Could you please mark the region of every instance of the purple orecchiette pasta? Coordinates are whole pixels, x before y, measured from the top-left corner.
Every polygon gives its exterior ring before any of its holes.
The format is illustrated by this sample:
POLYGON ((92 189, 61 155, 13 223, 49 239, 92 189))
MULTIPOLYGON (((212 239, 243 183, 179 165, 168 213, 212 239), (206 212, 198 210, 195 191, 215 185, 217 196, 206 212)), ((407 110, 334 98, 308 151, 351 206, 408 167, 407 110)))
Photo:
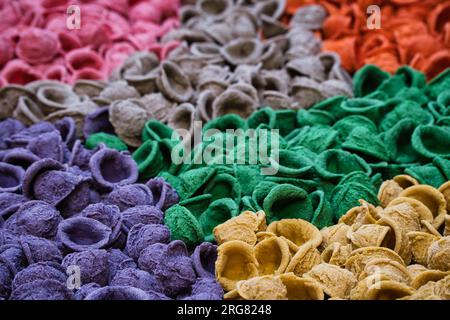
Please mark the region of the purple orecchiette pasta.
POLYGON ((142 224, 162 224, 163 222, 164 213, 161 210, 154 206, 144 205, 137 205, 139 206, 132 207, 122 212, 123 222, 123 227, 127 233, 134 225, 141 223, 142 224))
POLYGON ((21 167, 5 163, 0 162, 0 192, 15 192, 19 191, 22 185, 22 181, 24 173, 24 171, 21 167))
POLYGON ((157 243, 168 243, 170 239, 170 232, 168 228, 164 225, 152 224, 147 225, 141 224, 137 224, 130 229, 127 240, 126 249, 129 255, 136 260, 138 259, 141 252, 143 250, 148 246, 157 243))
POLYGON ((215 278, 215 262, 217 259, 217 246, 209 242, 205 242, 196 247, 192 255, 192 259, 195 271, 199 277, 211 278, 215 278))
POLYGON ((80 169, 84 171, 89 171, 90 169, 89 164, 90 158, 91 160, 92 155, 98 151, 98 147, 97 149, 90 150, 85 148, 80 140, 76 140, 72 148, 71 155, 69 161, 69 165, 72 166, 76 166, 80 168, 80 169))
POLYGON ((12 135, 6 139, 9 147, 27 147, 31 140, 42 134, 48 133, 56 130, 53 124, 43 121, 45 122, 40 122, 18 132, 12 135))
POLYGON ((123 211, 129 208, 134 207, 140 205, 153 205, 153 196, 150 190, 146 185, 142 184, 129 184, 131 185, 120 186, 116 187, 106 198, 106 202, 118 206, 121 211, 123 211))
POLYGON ((10 245, 12 244, 19 245, 19 236, 15 233, 12 231, 5 228, 0 228, 0 247, 6 245, 10 245))
POLYGON ((52 239, 56 234, 59 222, 62 220, 59 212, 54 207, 43 201, 34 200, 23 203, 12 218, 14 217, 16 231, 23 234, 27 234, 48 239, 52 239))
POLYGON ((53 159, 60 162, 63 162, 64 156, 64 151, 62 139, 59 131, 55 130, 48 132, 32 138, 29 142, 28 149, 42 159, 46 158, 53 159))
POLYGON ((73 294, 67 287, 65 283, 63 284, 55 280, 48 279, 46 280, 40 280, 34 281, 30 283, 26 283, 17 288, 11 293, 10 300, 73 300, 74 298, 73 294))
MULTIPOLYGON (((178 240, 172 242, 169 228, 164 225, 164 211, 179 202, 178 192, 161 176, 139 183, 137 165, 128 153, 111 149, 102 143, 92 150, 86 149, 79 139, 83 121, 76 116, 66 117, 62 114, 26 127, 19 121, 10 119, 0 122, 0 232, 0 300, 159 300, 182 299, 191 300, 221 298, 213 278, 214 267, 210 262, 216 255, 216 246, 205 243, 198 247, 191 256, 184 243, 178 240), (205 289, 208 284, 212 287, 210 293, 205 289)), ((113 130, 105 107, 90 124, 85 120, 84 131, 113 130)))
POLYGON ((193 284, 191 292, 189 296, 181 298, 184 300, 218 300, 222 299, 224 293, 223 289, 219 283, 213 278, 197 278, 196 282, 193 284))
POLYGON ((61 263, 62 259, 62 254, 55 242, 42 238, 29 235, 25 235, 20 237, 20 242, 21 246, 29 264, 40 262, 48 261, 50 262, 61 263))
POLYGON ((39 262, 30 265, 26 268, 20 271, 14 278, 12 285, 12 289, 14 290, 23 285, 29 283, 39 280, 55 280, 65 285, 67 278, 66 274, 63 268, 58 263, 50 262, 39 262))
POLYGON ((176 240, 170 243, 165 249, 161 256, 161 258, 154 271, 156 279, 160 282, 165 294, 170 297, 174 297, 179 294, 189 289, 196 280, 196 276, 191 259, 187 254, 187 250, 185 245, 182 241, 176 240))
POLYGON ((11 290, 11 286, 13 278, 13 274, 7 264, 3 262, 1 258, 0 259, 0 300, 8 298, 9 295, 11 290))
POLYGON ((90 159, 89 164, 93 178, 100 188, 110 190, 117 186, 125 185, 136 182, 138 178, 138 169, 136 164, 133 160, 130 155, 111 149, 104 148, 96 152, 90 159))
POLYGON ((86 296, 90 294, 92 292, 102 287, 99 284, 95 283, 89 283, 84 285, 83 285, 75 292, 74 296, 75 300, 84 300, 86 296))
POLYGON ((137 266, 133 259, 124 253, 121 249, 112 249, 108 250, 108 254, 109 274, 111 280, 114 277, 117 272, 124 269, 137 268, 137 266))
POLYGON ((64 118, 60 120, 55 122, 54 124, 56 128, 60 133, 62 140, 68 148, 72 147, 77 137, 76 126, 74 119, 70 117, 64 117, 64 118))
POLYGON ((35 162, 40 160, 40 158, 29 150, 22 148, 14 148, 9 150, 5 153, 5 154, 3 158, 3 162, 11 164, 17 166, 21 167, 25 170, 32 164, 35 162))
POLYGON ((74 267, 79 267, 80 275, 82 284, 93 283, 97 283, 102 286, 107 285, 109 277, 108 259, 108 255, 106 250, 98 249, 90 249, 85 251, 72 253, 67 255, 63 260, 62 265, 66 270, 71 266, 74 267))
POLYGON ((156 280, 153 275, 145 271, 134 268, 126 268, 118 271, 112 280, 110 285, 115 286, 130 286, 135 287, 141 289, 145 291, 150 291, 161 292, 161 288, 159 284, 156 280))
POLYGON ((80 182, 68 196, 57 205, 57 208, 60 212, 62 216, 66 218, 72 216, 86 208, 90 204, 99 202, 101 199, 99 194, 96 190, 92 188, 89 179, 80 182))
POLYGON ((84 178, 67 171, 61 163, 51 159, 46 158, 32 164, 25 173, 23 181, 23 189, 24 195, 31 199, 43 200, 53 205, 57 205, 72 193, 81 182, 83 182, 84 178))
POLYGON ((167 183, 164 178, 158 177, 149 180, 146 184, 149 188, 153 195, 155 205, 162 210, 164 210, 175 204, 179 202, 179 196, 174 188, 167 183))
POLYGON ((0 149, 4 149, 8 148, 7 138, 11 137, 11 136, 25 128, 22 122, 19 121, 15 119, 9 118, 2 121, 0 121, 0 149))
POLYGON ((114 242, 120 235, 122 223, 122 216, 118 207, 114 205, 109 205, 102 203, 96 203, 88 206, 81 212, 81 216, 89 218, 96 220, 100 222, 106 226, 111 229, 110 241, 114 242))
POLYGON ((146 247, 146 248, 141 251, 138 261, 139 268, 153 274, 167 246, 167 244, 160 243, 156 243, 146 247))
POLYGON ((58 227, 57 239, 63 246, 66 250, 73 251, 82 251, 90 249, 100 249, 105 247, 110 243, 112 233, 111 228, 100 222, 94 219, 85 217, 72 217, 61 222, 58 227))
POLYGON ((99 132, 103 132, 112 134, 114 133, 114 129, 112 125, 109 120, 109 107, 104 107, 98 109, 92 113, 86 116, 83 129, 83 133, 86 138, 92 134, 99 132))
POLYGON ((4 193, 0 193, 0 216, 6 219, 15 212, 16 212, 22 203, 26 202, 26 198, 22 195, 16 194, 17 193, 12 193, 2 192, 4 193))
POLYGON ((27 263, 26 258, 21 247, 17 244, 11 244, 0 247, 0 260, 7 265, 9 269, 14 275, 16 274, 26 267, 27 263))

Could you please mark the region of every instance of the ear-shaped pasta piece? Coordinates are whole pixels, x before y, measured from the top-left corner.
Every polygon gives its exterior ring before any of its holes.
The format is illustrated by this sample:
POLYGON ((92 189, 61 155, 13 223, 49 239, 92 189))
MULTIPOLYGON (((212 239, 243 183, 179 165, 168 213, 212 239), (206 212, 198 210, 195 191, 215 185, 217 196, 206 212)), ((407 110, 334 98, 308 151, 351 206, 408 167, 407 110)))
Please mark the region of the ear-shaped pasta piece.
POLYGON ((254 248, 255 256, 258 261, 259 265, 259 275, 278 275, 283 273, 287 267, 291 257, 287 241, 280 237, 270 237, 258 243, 254 248))
POLYGON ((238 227, 228 226, 224 226, 220 225, 214 229, 214 237, 217 243, 220 245, 230 241, 242 241, 251 245, 255 245, 257 241, 256 235, 252 230, 245 226, 238 227))
POLYGON ((390 205, 382 211, 381 216, 384 217, 388 217, 395 221, 398 225, 405 232, 415 231, 419 231, 421 227, 420 222, 420 218, 413 207, 407 203, 402 203, 394 205, 390 205))
POLYGON ((424 185, 415 185, 404 190, 400 195, 402 197, 406 197, 413 198, 422 202, 426 206, 428 207, 433 215, 434 219, 432 224, 437 230, 444 221, 446 213, 447 205, 446 200, 443 194, 438 190, 430 186, 424 185))
POLYGON ((20 96, 13 114, 14 118, 21 121, 28 126, 43 120, 44 115, 38 104, 32 99, 26 96, 20 96))
POLYGON ((287 290, 283 283, 279 277, 269 276, 263 276, 261 277, 255 277, 251 279, 247 280, 239 281, 236 285, 236 289, 240 297, 241 297, 245 300, 287 300, 287 290))
POLYGON ((262 242, 262 241, 272 237, 276 237, 276 235, 270 232, 265 231, 261 231, 256 233, 257 241, 257 243, 262 242))
POLYGON ((394 206, 401 204, 407 204, 411 206, 419 217, 420 220, 425 220, 431 222, 434 220, 433 215, 429 208, 423 203, 420 201, 413 198, 405 197, 397 197, 389 203, 387 207, 394 206))
POLYGON ((344 245, 336 242, 331 244, 326 248, 322 251, 321 255, 322 259, 324 262, 342 267, 345 266, 345 263, 352 251, 352 244, 344 245))
POLYGON ((343 245, 348 245, 346 244, 350 243, 347 237, 347 234, 350 229, 349 225, 342 223, 341 223, 325 228, 324 228, 320 231, 322 235, 323 239, 322 247, 326 247, 333 243, 339 243, 343 245))
POLYGON ((0 163, 0 192, 14 192, 19 191, 22 187, 22 183, 25 172, 21 167, 13 165, 6 163, 0 163))
POLYGON ((409 187, 414 185, 418 185, 419 183, 416 179, 408 175, 402 174, 403 175, 398 175, 393 178, 394 181, 403 189, 405 189, 409 187))
POLYGON ((433 269, 444 271, 450 271, 450 237, 447 236, 433 242, 428 249, 428 255, 427 262, 428 268, 433 269))
POLYGON ((318 229, 313 225, 305 220, 299 219, 284 219, 282 220, 273 222, 268 226, 267 231, 271 232, 278 236, 285 238, 289 244, 292 250, 297 251, 303 244, 307 243, 311 243, 312 247, 317 248, 322 242, 322 235, 318 229))
POLYGON ((93 155, 89 162, 89 165, 95 182, 98 186, 107 190, 111 190, 115 187, 136 182, 138 178, 138 168, 136 164, 130 156, 115 150, 105 148, 100 150, 93 155))
POLYGON ((429 233, 439 237, 441 237, 441 235, 437 229, 433 226, 431 222, 423 220, 421 222, 421 227, 422 225, 421 231, 429 233))
POLYGON ((446 215, 445 219, 445 223, 444 236, 450 236, 450 215, 446 215))
POLYGON ((215 268, 215 262, 217 259, 217 246, 209 242, 205 242, 196 247, 191 257, 193 264, 195 270, 198 276, 204 278, 214 278, 215 268))
POLYGON ((414 290, 410 287, 402 283, 390 280, 383 280, 368 287, 367 291, 365 292, 364 299, 369 300, 393 300, 408 296, 414 293, 414 290))
POLYGON ((249 64, 254 64, 258 62, 263 52, 263 46, 261 42, 256 40, 242 38, 233 40, 223 47, 221 52, 223 56, 229 63, 234 65, 249 64))
POLYGON ((232 240, 223 244, 218 247, 218 257, 216 263, 216 277, 218 281, 226 291, 230 291, 234 289, 238 281, 245 280, 258 276, 258 262, 256 259, 252 246, 242 241, 236 240, 232 240))
POLYGON ((161 64, 160 69, 160 76, 156 80, 156 84, 159 90, 169 99, 180 103, 188 101, 193 94, 193 90, 189 78, 178 65, 170 61, 166 61, 161 64))
POLYGON ((48 84, 39 88, 36 94, 43 111, 46 115, 54 112, 66 109, 75 104, 78 103, 80 98, 73 92, 69 86, 65 85, 52 85, 48 84))
POLYGON ((193 246, 199 244, 204 238, 204 234, 201 225, 196 217, 186 208, 180 205, 175 205, 168 209, 165 214, 164 219, 164 223, 170 230, 172 240, 181 240, 189 246, 193 246))
POLYGON ((308 272, 303 276, 308 279, 313 279, 318 282, 325 293, 329 296, 333 298, 348 298, 350 294, 352 288, 357 285, 357 280, 354 274, 347 270, 334 265, 329 264, 325 263, 322 263, 315 266, 308 272))
POLYGON ((428 270, 426 267, 420 264, 412 264, 408 266, 407 265, 407 269, 412 279, 413 279, 421 273, 428 270))
POLYGON ((409 238, 412 256, 412 260, 422 265, 427 265, 428 250, 433 242, 439 239, 439 237, 435 235, 425 232, 417 231, 415 232, 409 232, 407 235, 409 238))
POLYGON ((299 248, 296 254, 292 258, 286 269, 286 272, 293 272, 295 275, 300 276, 312 269, 314 266, 320 264, 322 260, 320 253, 312 243, 308 242, 301 246, 299 248))
POLYGON ((386 226, 390 227, 390 230, 386 236, 382 244, 383 247, 386 247, 391 249, 398 253, 402 258, 405 264, 408 265, 411 260, 411 254, 409 240, 405 232, 395 220, 387 217, 382 217, 384 218, 379 219, 377 223, 379 225, 386 226))
POLYGON ((310 279, 302 278, 297 276, 293 273, 286 273, 279 276, 279 277, 285 286, 287 290, 287 296, 288 300, 324 300, 324 293, 322 289, 316 281, 310 279))
POLYGON ((368 247, 375 246, 373 247, 381 246, 391 228, 385 226, 381 226, 376 224, 366 224, 368 225, 363 225, 359 227, 356 225, 352 226, 348 232, 347 237, 351 242, 355 248, 368 247))
POLYGON ((427 270, 420 273, 414 277, 411 283, 411 286, 416 289, 418 289, 423 286, 430 282, 435 282, 440 280, 450 275, 450 271, 446 271, 446 272, 438 270, 427 270))
POLYGON ((436 282, 432 281, 428 282, 422 286, 415 292, 410 296, 403 298, 406 300, 448 300, 449 298, 448 288, 450 287, 450 275, 447 275, 446 277, 436 282))
POLYGON ((450 181, 447 181, 447 182, 441 185, 438 190, 443 194, 445 199, 446 199, 447 205, 447 212, 450 212, 450 181))
POLYGON ((363 272, 359 275, 359 279, 362 280, 368 277, 373 275, 384 276, 391 280, 407 284, 409 285, 411 281, 411 277, 407 268, 402 264, 396 261, 386 258, 378 258, 372 260, 365 265, 363 272))
POLYGON ((364 248, 357 249, 353 251, 347 260, 345 264, 345 268, 349 270, 358 275, 363 271, 367 263, 374 259, 381 258, 387 258, 395 261, 401 264, 405 265, 403 259, 394 251, 388 248, 382 247, 362 247, 364 248))
POLYGON ((285 220, 289 218, 301 218, 310 221, 313 215, 313 209, 312 204, 307 192, 303 189, 290 184, 280 184, 273 187, 264 199, 263 204, 264 209, 270 222, 280 220, 285 220))
POLYGON ((366 224, 374 224, 379 217, 379 210, 371 204, 366 201, 361 199, 359 201, 361 205, 353 208, 349 210, 339 219, 338 223, 344 223, 348 225, 359 224, 357 225, 366 224))
POLYGON ((381 185, 378 192, 378 198, 380 201, 382 207, 386 207, 390 202, 399 196, 404 189, 396 182, 393 180, 385 180, 381 185))
POLYGON ((213 233, 216 240, 219 245, 232 240, 239 240, 243 241, 252 245, 256 244, 257 239, 255 233, 266 229, 265 214, 262 210, 256 213, 249 211, 245 211, 238 216, 231 219, 217 226, 213 229, 213 233))
POLYGON ((355 287, 351 290, 350 295, 350 299, 353 300, 363 300, 365 299, 365 295, 369 287, 373 285, 378 283, 383 280, 389 280, 389 279, 386 275, 380 274, 375 274, 367 277, 359 281, 355 287))
POLYGON ((182 103, 172 110, 170 112, 167 117, 168 124, 171 128, 178 129, 182 129, 187 130, 191 134, 193 134, 194 124, 195 119, 196 121, 196 109, 192 104, 188 103, 182 103))

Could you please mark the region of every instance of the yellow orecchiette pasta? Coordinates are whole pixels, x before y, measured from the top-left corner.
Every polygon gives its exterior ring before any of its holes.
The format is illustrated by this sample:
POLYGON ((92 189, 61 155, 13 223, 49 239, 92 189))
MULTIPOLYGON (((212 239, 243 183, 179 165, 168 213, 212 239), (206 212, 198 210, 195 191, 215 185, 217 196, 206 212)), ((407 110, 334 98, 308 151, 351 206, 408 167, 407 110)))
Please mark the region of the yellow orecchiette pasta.
POLYGON ((324 263, 322 263, 315 266, 308 272, 304 276, 305 278, 309 278, 314 280, 318 282, 325 293, 329 296, 333 298, 347 298, 350 296, 350 292, 353 287, 356 286, 357 280, 353 273, 345 269, 339 267, 335 265, 324 263))
POLYGON ((443 194, 438 190, 430 186, 426 185, 414 185, 404 190, 400 195, 402 197, 407 197, 415 199, 421 202, 430 209, 433 216, 433 220, 432 224, 437 230, 444 221, 447 210, 447 205, 446 200, 443 194))
POLYGON ((237 293, 242 299, 249 300, 287 300, 287 291, 286 287, 283 283, 279 277, 272 276, 266 275, 268 276, 255 277, 251 279, 247 280, 239 281, 236 286, 237 293))
POLYGON ((229 291, 234 289, 237 282, 241 280, 246 280, 256 276, 258 276, 258 262, 255 256, 253 247, 247 243, 237 240, 233 240, 225 243, 218 247, 218 257, 216 261, 216 277, 225 290, 229 291))
POLYGON ((257 238, 254 232, 260 231, 264 231, 266 228, 265 213, 261 211, 256 213, 249 211, 245 211, 238 216, 231 219, 222 224, 219 225, 214 228, 213 233, 216 240, 219 245, 228 241, 237 240, 243 241, 251 245, 253 245, 257 242, 257 238))
POLYGON ((310 243, 315 248, 319 246, 322 242, 322 235, 318 229, 313 225, 305 220, 299 219, 284 219, 282 220, 273 222, 267 227, 267 231, 272 233, 287 240, 291 248, 298 250, 300 246, 306 243, 310 243))
POLYGON ((324 300, 324 293, 321 287, 316 281, 296 276, 294 273, 285 273, 279 276, 287 290, 287 298, 290 300, 324 300))
POLYGON ((291 256, 289 246, 286 240, 280 237, 271 237, 265 239, 257 244, 254 248, 255 255, 257 260, 259 264, 259 275, 271 275, 273 274, 278 275, 283 273, 286 269, 289 263, 291 256))
POLYGON ((216 264, 216 278, 226 292, 224 298, 228 300, 280 299, 299 300, 337 300, 354 299, 375 300, 398 299, 402 300, 425 299, 450 299, 450 219, 448 203, 450 195, 450 182, 444 183, 439 189, 419 184, 412 176, 400 175, 382 183, 378 195, 382 206, 375 206, 363 199, 359 200, 360 205, 350 209, 340 218, 337 224, 319 230, 309 222, 301 219, 284 219, 273 222, 267 226, 265 213, 247 211, 214 228, 214 235, 219 246, 216 264))
POLYGON ((397 182, 393 180, 387 180, 382 183, 379 190, 378 194, 378 198, 380 201, 382 207, 386 207, 389 203, 400 195, 404 189, 397 182))

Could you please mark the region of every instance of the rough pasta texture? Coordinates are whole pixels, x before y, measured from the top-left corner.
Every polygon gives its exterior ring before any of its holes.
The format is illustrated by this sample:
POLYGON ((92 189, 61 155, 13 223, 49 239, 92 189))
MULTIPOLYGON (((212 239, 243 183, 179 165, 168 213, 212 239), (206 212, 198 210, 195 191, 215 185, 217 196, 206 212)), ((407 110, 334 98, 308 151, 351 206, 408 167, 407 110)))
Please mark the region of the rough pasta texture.
POLYGON ((448 18, 449 1, 433 0, 422 1, 418 0, 405 1, 401 0, 376 1, 370 2, 365 1, 299 0, 287 0, 286 13, 291 17, 291 23, 305 20, 305 16, 297 13, 298 8, 304 5, 321 4, 326 10, 326 17, 322 16, 323 21, 322 37, 324 41, 323 49, 337 52, 341 57, 344 68, 352 73, 366 64, 374 64, 386 71, 393 72, 402 65, 409 65, 424 72, 430 80, 450 66, 450 56, 449 43, 450 26, 448 18), (380 10, 369 9, 370 5, 377 5, 380 10))
MULTIPOLYGON (((336 223, 348 210, 358 205, 358 200, 363 199, 372 204, 385 206, 410 183, 428 184, 447 193, 448 185, 443 184, 450 179, 448 108, 448 90, 449 72, 445 72, 427 84, 423 73, 404 66, 391 76, 373 65, 369 65, 358 71, 354 79, 355 98, 335 97, 316 104, 309 109, 289 110, 259 109, 245 119, 237 115, 229 114, 212 120, 203 127, 203 140, 185 154, 181 154, 184 163, 173 163, 171 156, 180 146, 176 132, 168 126, 153 120, 146 123, 141 136, 145 142, 132 154, 142 177, 161 176, 173 185, 180 197, 180 204, 169 211, 165 218, 174 239, 181 239, 190 245, 213 240, 212 228, 246 210, 264 210, 269 222, 290 218, 302 218, 321 228, 336 223), (226 148, 225 142, 232 137, 225 131, 231 128, 249 134, 253 129, 257 134, 264 129, 279 129, 279 145, 267 142, 267 149, 277 151, 278 159, 272 158, 269 163, 277 169, 274 175, 261 175, 262 164, 251 164, 249 154, 252 147, 247 141, 235 143, 232 150, 226 148), (221 140, 228 153, 239 155, 231 163, 219 155, 207 164, 204 157, 211 148, 220 147, 221 140), (409 178, 398 176, 397 180, 385 182, 379 191, 382 181, 407 173, 409 178), (217 129, 212 138, 207 135, 209 129, 217 129), (378 200, 377 190, 383 194, 378 200)), ((242 230, 242 237, 247 237, 248 230, 242 230)))
POLYGON ((42 122, 26 127, 20 121, 9 119, 0 122, 0 131, 2 135, 2 158, 0 164, 1 185, 0 194, 0 299, 23 300, 122 300, 131 299, 154 300, 183 299, 221 299, 224 291, 214 278, 214 265, 217 255, 216 246, 206 242, 189 252, 182 241, 170 241, 171 233, 164 224, 164 212, 179 201, 179 194, 162 177, 138 182, 138 167, 128 152, 109 148, 103 142, 86 149, 76 137, 73 118, 64 118, 56 123, 42 122), (37 141, 46 141, 37 147, 37 141))
POLYGON ((259 300, 270 299, 314 300, 333 299, 370 300, 416 299, 449 300, 448 285, 450 278, 450 238, 441 232, 449 216, 446 210, 447 198, 435 188, 420 184, 411 177, 403 175, 384 182, 380 190, 380 202, 386 194, 386 187, 396 181, 401 184, 401 192, 396 195, 389 194, 391 200, 387 205, 379 206, 360 200, 361 205, 350 209, 339 219, 338 224, 319 230, 307 221, 299 219, 284 219, 265 226, 264 221, 265 213, 261 211, 256 213, 248 211, 216 227, 214 233, 219 244, 216 265, 216 278, 226 292, 225 299, 259 300), (248 236, 244 238, 238 230, 248 230, 248 236))
POLYGON ((171 45, 161 45, 159 40, 165 33, 179 25, 177 14, 180 4, 179 0, 155 1, 104 1, 100 0, 90 1, 36 1, 19 0, 12 2, 2 3, 0 7, 0 66, 0 87, 10 84, 26 84, 35 80, 56 80, 67 83, 73 83, 81 79, 106 80, 112 71, 121 65, 128 55, 138 50, 148 50, 164 56, 171 45), (74 4, 78 9, 69 10, 74 4))

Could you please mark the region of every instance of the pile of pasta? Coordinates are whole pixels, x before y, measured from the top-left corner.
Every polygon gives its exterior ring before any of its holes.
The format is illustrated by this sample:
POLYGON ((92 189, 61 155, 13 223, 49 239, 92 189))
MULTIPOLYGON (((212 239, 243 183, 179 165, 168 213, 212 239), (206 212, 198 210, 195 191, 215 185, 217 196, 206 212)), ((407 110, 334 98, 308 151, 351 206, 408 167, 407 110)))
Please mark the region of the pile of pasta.
POLYGON ((381 185, 378 195, 381 205, 376 207, 361 199, 360 205, 351 209, 334 225, 320 230, 310 223, 301 219, 285 219, 266 224, 265 212, 246 211, 215 228, 214 235, 219 246, 216 264, 216 278, 226 292, 224 299, 262 300, 266 299, 315 300, 332 299, 370 300, 413 299, 450 299, 450 198, 450 180, 437 189, 420 183, 409 175, 399 175, 381 185))

